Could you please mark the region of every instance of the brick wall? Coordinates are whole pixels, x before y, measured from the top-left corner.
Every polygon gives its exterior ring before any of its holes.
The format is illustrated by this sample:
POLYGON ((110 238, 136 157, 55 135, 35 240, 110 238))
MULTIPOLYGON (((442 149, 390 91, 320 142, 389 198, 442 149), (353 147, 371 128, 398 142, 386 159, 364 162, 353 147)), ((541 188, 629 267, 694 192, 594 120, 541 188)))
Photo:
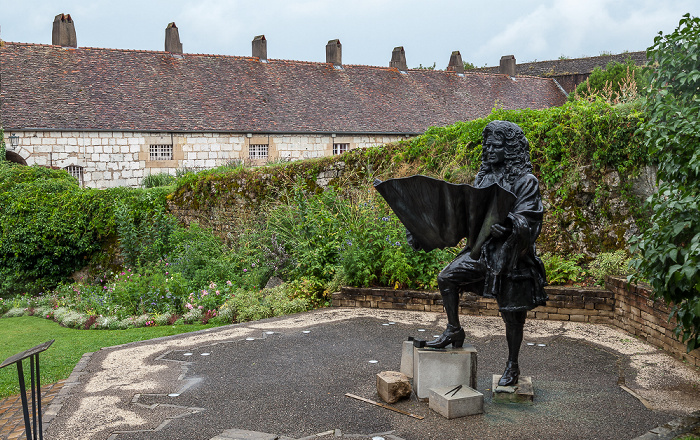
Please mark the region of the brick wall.
POLYGON ((606 281, 606 287, 614 293, 615 301, 615 320, 614 325, 639 338, 645 340, 651 344, 675 355, 693 365, 700 367, 700 348, 686 354, 686 346, 674 334, 673 330, 676 325, 675 319, 669 322, 668 318, 670 309, 663 302, 650 299, 651 289, 647 286, 627 284, 624 278, 608 277, 606 281))
MULTIPOLYGON (((606 288, 586 288, 559 286, 549 286, 545 288, 549 297, 547 304, 528 312, 528 318, 592 323, 613 325, 652 344, 687 362, 692 365, 700 367, 700 348, 688 354, 684 346, 673 334, 674 322, 668 323, 668 309, 664 304, 649 299, 649 291, 646 287, 628 285, 623 278, 607 277, 606 288)), ((441 295, 436 291, 395 290, 388 288, 365 288, 343 287, 340 292, 333 294, 333 307, 358 307, 437 312, 443 312, 441 295)), ((460 313, 470 315, 499 316, 496 300, 467 293, 462 295, 460 301, 460 313)))

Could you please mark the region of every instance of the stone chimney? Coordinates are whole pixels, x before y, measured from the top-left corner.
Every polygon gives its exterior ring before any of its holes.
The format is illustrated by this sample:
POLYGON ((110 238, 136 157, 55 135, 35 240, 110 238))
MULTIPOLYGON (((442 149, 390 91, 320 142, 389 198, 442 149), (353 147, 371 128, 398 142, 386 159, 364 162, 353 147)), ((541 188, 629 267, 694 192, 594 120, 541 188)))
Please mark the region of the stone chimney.
POLYGON ((260 59, 260 61, 265 62, 267 61, 267 44, 266 39, 264 35, 260 35, 255 37, 252 41, 252 56, 260 59))
POLYGON ((177 27, 174 22, 170 22, 166 28, 165 33, 165 51, 173 53, 182 54, 184 50, 180 41, 179 32, 177 27))
POLYGON ((394 67, 401 71, 409 70, 407 68, 406 58, 404 48, 401 46, 393 49, 392 53, 392 57, 390 62, 389 67, 394 67))
POLYGON ((515 77, 516 73, 516 58, 512 55, 506 55, 502 56, 500 60, 499 73, 507 75, 511 77, 515 77))
POLYGON ((331 63, 335 66, 340 67, 342 66, 342 46, 339 39, 329 40, 326 46, 326 63, 331 63))
POLYGON ((72 47, 77 48, 77 41, 74 23, 69 14, 59 14, 54 18, 52 33, 52 44, 65 47, 72 47))
POLYGON ((461 55, 459 51, 453 51, 450 58, 449 63, 447 67, 447 71, 451 71, 460 74, 464 74, 464 64, 461 55))

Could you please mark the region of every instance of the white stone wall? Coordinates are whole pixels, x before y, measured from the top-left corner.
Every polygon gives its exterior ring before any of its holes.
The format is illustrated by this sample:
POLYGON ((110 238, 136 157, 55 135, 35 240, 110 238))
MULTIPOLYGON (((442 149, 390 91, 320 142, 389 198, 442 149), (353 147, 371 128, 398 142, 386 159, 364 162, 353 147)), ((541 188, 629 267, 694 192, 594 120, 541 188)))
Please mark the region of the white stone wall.
POLYGON ((197 169, 215 168, 233 160, 248 160, 248 144, 265 143, 269 145, 269 161, 283 159, 298 160, 332 155, 334 143, 348 143, 350 149, 382 145, 405 137, 396 135, 373 136, 369 135, 338 136, 322 135, 256 135, 248 138, 245 134, 204 133, 173 134, 120 132, 57 132, 35 131, 16 132, 6 131, 5 137, 15 134, 20 137, 20 144, 14 151, 30 165, 52 166, 62 168, 73 166, 83 167, 84 186, 99 188, 123 186, 139 186, 144 176, 163 172, 174 174, 177 169, 185 167, 197 169), (173 145, 173 161, 148 161, 148 149, 150 144, 171 141, 173 145))

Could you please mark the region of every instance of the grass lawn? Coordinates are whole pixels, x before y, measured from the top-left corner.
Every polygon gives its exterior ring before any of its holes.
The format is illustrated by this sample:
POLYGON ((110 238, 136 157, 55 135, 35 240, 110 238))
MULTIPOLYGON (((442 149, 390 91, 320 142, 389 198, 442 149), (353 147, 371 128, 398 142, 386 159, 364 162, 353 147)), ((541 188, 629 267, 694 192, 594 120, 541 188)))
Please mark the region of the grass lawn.
MULTIPOLYGON (((11 356, 52 339, 56 340, 49 349, 39 355, 42 384, 49 384, 68 377, 84 353, 97 351, 101 348, 131 342, 151 339, 159 337, 189 332, 214 327, 216 325, 186 325, 138 328, 122 330, 79 330, 62 327, 57 323, 43 318, 25 316, 0 319, 0 363, 11 356)), ((0 399, 19 392, 18 376, 16 364, 0 369, 0 399)), ((30 375, 29 360, 22 361, 28 385, 30 375)))

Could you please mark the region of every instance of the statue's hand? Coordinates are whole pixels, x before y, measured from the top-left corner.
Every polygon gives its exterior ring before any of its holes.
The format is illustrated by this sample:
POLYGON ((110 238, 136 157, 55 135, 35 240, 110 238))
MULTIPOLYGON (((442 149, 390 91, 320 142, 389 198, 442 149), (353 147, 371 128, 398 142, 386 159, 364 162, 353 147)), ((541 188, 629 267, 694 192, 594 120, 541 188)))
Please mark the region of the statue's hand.
POLYGON ((421 245, 408 229, 406 229, 406 234, 407 242, 411 248, 417 251, 422 249, 421 245))
POLYGON ((504 236, 509 235, 511 231, 511 228, 499 224, 495 224, 491 226, 490 231, 492 236, 496 238, 500 238, 504 236))

